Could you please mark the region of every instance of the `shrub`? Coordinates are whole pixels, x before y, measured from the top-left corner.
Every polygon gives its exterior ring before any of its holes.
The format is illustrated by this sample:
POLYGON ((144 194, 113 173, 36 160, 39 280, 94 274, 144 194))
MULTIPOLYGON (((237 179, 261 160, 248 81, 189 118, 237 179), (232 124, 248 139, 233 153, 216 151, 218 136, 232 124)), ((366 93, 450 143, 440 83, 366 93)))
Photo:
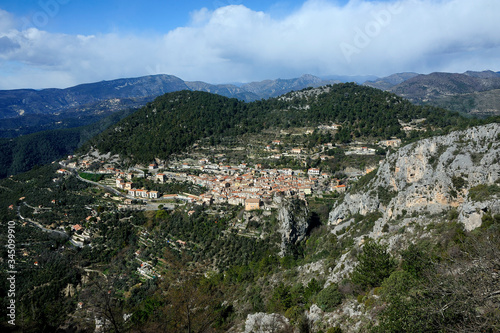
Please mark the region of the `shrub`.
POLYGON ((322 290, 322 287, 320 283, 314 278, 310 280, 307 286, 304 291, 304 298, 306 302, 306 303, 314 296, 322 290))
POLYGON ((396 271, 391 274, 382 284, 382 296, 387 300, 391 300, 402 295, 406 295, 409 291, 416 283, 414 276, 408 272, 403 270, 404 271, 396 271))
POLYGON ((336 307, 342 303, 343 295, 338 289, 337 284, 332 284, 319 292, 316 298, 316 302, 319 307, 325 312, 329 312, 333 311, 336 307))
POLYGON ((304 309, 300 306, 293 306, 286 310, 285 315, 292 323, 299 323, 304 313, 304 309))
POLYGON ((392 190, 390 190, 382 186, 378 186, 377 191, 378 198, 381 203, 385 206, 387 206, 393 197, 394 198, 397 194, 397 192, 392 190))
POLYGON ((486 229, 496 224, 500 224, 500 214, 496 214, 492 216, 493 215, 488 214, 484 214, 482 218, 482 222, 481 227, 482 229, 486 229))
POLYGON ((447 217, 448 215, 448 220, 453 221, 453 220, 457 220, 459 216, 459 215, 458 211, 454 208, 449 211, 448 212, 447 217))
POLYGON ((454 176, 451 178, 453 186, 457 190, 461 190, 467 183, 465 179, 459 176, 454 176))
POLYGON ((401 264, 401 268, 416 278, 420 278, 423 274, 424 270, 431 265, 431 261, 429 255, 421 250, 414 244, 410 244, 410 245, 407 249, 402 251, 401 254, 402 260, 401 264))
POLYGON ((469 198, 473 201, 483 201, 488 199, 492 196, 496 194, 500 193, 500 188, 498 185, 494 184, 490 185, 482 184, 471 188, 469 191, 469 198))
POLYGON ((333 328, 329 328, 327 331, 327 333, 341 333, 343 332, 341 328, 339 327, 331 327, 333 328))

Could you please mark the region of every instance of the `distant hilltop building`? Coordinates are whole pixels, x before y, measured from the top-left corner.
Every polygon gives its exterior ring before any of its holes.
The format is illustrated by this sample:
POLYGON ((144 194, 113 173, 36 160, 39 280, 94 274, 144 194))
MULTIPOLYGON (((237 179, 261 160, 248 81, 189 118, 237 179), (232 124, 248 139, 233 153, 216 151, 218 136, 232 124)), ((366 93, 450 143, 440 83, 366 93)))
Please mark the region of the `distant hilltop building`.
POLYGON ((308 169, 308 175, 311 175, 316 176, 320 174, 320 169, 315 168, 312 168, 308 169))
POLYGON ((401 145, 401 139, 393 139, 389 140, 384 140, 379 142, 380 145, 387 147, 400 147, 401 145))
POLYGON ((336 130, 340 129, 341 125, 336 124, 332 124, 330 125, 320 125, 319 124, 318 129, 323 130, 336 130))

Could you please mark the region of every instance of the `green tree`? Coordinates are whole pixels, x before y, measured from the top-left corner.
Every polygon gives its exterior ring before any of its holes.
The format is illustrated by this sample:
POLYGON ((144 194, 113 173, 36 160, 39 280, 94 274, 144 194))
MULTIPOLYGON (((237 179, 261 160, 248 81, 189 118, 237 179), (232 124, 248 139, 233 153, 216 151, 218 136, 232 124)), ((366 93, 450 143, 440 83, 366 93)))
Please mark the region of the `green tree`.
POLYGON ((314 296, 322 290, 322 287, 318 281, 314 278, 310 280, 304 292, 304 297, 307 303, 307 301, 308 301, 314 296))
POLYGON ((420 278, 423 274, 426 269, 431 266, 431 262, 430 258, 427 253, 426 253, 413 244, 411 244, 407 249, 402 251, 401 254, 402 259, 401 264, 401 268, 412 275, 415 278, 420 278))
POLYGON ((388 277, 396 269, 396 262, 387 251, 387 247, 372 240, 368 240, 363 247, 361 252, 357 258, 359 263, 355 268, 351 276, 352 282, 360 285, 365 288, 380 286, 383 280, 388 277))
POLYGON ((291 290, 290 286, 286 285, 281 281, 274 290, 272 298, 270 300, 268 307, 269 310, 275 312, 284 312, 288 309, 293 305, 291 290))

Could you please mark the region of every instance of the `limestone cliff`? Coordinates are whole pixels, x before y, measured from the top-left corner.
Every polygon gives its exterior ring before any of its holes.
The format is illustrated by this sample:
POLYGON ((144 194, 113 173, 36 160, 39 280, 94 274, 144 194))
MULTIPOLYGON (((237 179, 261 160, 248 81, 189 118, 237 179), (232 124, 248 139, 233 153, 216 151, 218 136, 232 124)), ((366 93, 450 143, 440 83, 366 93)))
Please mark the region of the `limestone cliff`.
POLYGON ((329 216, 329 224, 337 227, 348 224, 354 214, 382 213, 382 217, 376 222, 371 236, 377 237, 386 222, 407 216, 416 216, 442 214, 454 209, 460 222, 464 223, 466 229, 471 230, 481 225, 481 217, 486 213, 500 213, 500 197, 496 190, 500 182, 500 125, 495 123, 455 132, 442 136, 426 139, 410 144, 387 156, 375 175, 364 188, 349 192, 343 201, 334 207, 329 216))
POLYGON ((278 211, 278 217, 279 225, 278 230, 282 237, 281 243, 280 256, 286 255, 291 245, 296 244, 301 241, 306 237, 309 226, 309 221, 308 217, 309 213, 308 209, 304 201, 296 199, 286 199, 281 202, 278 211))

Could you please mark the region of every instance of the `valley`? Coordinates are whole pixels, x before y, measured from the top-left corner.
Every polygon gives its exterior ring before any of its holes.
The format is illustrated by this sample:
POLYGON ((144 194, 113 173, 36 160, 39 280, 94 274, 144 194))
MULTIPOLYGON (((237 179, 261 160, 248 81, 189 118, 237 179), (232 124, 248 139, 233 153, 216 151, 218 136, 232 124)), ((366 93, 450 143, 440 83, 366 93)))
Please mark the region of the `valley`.
MULTIPOLYGON (((469 119, 440 108, 414 105, 393 94, 353 84, 339 84, 291 92, 276 98, 248 103, 204 92, 182 91, 165 94, 108 127, 63 158, 0 181, 0 220, 3 242, 9 222, 15 224, 19 327, 26 332, 61 330, 83 332, 176 332, 188 329, 199 332, 381 332, 498 329, 498 267, 500 212, 500 127, 493 117, 486 120, 469 119)), ((2 248, 2 269, 8 267, 2 248)))
POLYGON ((0 333, 500 333, 500 79, 499 62, 500 0, 437 0, 128 1, 8 0, 0 2, 0 333))

